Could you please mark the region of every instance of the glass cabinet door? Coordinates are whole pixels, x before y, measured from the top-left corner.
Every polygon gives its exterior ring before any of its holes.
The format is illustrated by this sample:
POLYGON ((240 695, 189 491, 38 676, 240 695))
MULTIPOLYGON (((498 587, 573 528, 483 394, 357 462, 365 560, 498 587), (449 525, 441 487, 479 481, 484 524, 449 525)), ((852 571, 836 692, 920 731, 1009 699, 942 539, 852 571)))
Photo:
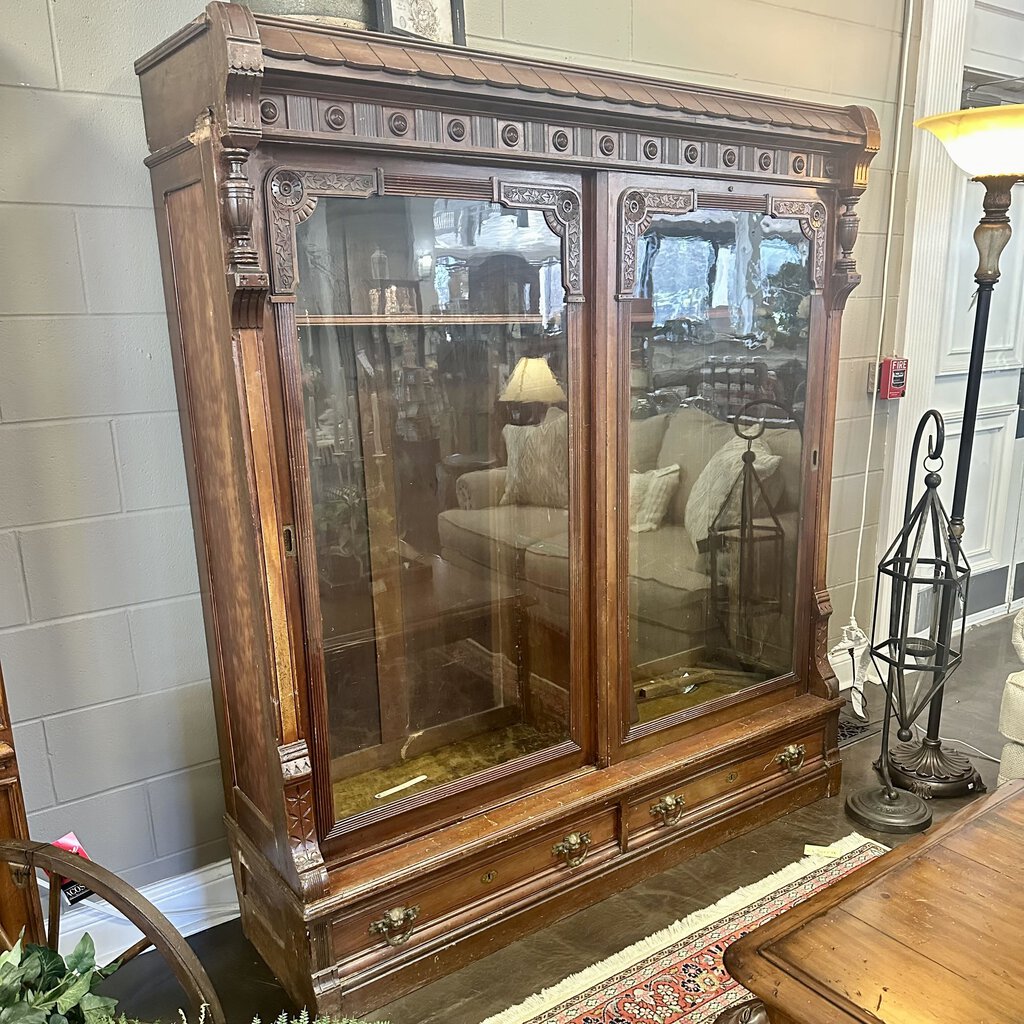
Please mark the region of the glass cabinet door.
POLYGON ((313 515, 335 815, 339 820, 427 793, 569 740, 569 350, 560 238, 541 211, 483 200, 386 194, 360 198, 322 196, 296 231, 296 310, 313 515))
MULTIPOLYGON (((698 193, 634 194, 623 201, 643 204, 642 218, 622 244, 636 246, 623 263, 633 275, 623 296, 629 322, 629 392, 628 633, 630 681, 627 696, 627 729, 688 710, 783 675, 793 669, 794 611, 802 493, 802 456, 812 290, 811 243, 807 218, 771 215, 770 199, 749 197, 744 209, 727 209, 721 196, 714 208, 700 209, 698 193)), ((807 216, 824 218, 820 203, 807 216)))

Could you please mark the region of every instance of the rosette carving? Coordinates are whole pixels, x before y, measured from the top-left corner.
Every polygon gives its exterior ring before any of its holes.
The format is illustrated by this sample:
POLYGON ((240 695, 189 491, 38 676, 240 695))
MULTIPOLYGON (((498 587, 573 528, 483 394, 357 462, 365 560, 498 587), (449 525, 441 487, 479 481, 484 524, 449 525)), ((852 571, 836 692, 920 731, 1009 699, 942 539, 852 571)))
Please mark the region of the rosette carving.
POLYGON ((319 196, 366 198, 378 192, 378 176, 370 173, 352 174, 326 171, 279 169, 269 175, 266 186, 270 240, 272 285, 275 293, 286 294, 294 291, 297 274, 295 256, 295 227, 314 213, 319 196))

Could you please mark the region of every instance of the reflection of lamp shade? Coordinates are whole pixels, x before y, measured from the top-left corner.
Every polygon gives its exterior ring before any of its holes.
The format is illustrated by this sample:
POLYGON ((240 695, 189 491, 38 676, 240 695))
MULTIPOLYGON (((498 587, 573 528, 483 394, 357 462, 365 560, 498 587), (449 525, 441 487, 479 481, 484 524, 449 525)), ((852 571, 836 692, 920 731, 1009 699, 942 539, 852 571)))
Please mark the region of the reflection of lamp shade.
POLYGON ((498 401, 507 402, 556 404, 566 401, 566 396, 544 357, 522 357, 516 365, 498 401))
POLYGON ((1024 176, 1024 103, 968 109, 926 117, 916 121, 915 125, 931 132, 943 143, 949 155, 958 166, 973 177, 1006 176, 1024 176))

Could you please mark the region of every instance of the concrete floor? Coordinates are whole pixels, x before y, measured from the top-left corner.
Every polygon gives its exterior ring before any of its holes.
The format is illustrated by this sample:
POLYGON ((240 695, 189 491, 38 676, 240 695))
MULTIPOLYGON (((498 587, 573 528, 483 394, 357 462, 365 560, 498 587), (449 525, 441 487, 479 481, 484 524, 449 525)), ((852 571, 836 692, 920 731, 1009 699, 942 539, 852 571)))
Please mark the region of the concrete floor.
MULTIPOLYGON (((876 781, 870 765, 879 752, 877 735, 844 748, 843 795, 811 805, 675 867, 499 951, 376 1012, 368 1020, 410 1024, 474 1024, 585 967, 801 857, 805 843, 827 844, 855 830, 893 847, 905 838, 860 830, 844 816, 844 793, 876 781)), ((1008 673, 1021 668, 1010 642, 1009 617, 969 631, 962 666, 947 686, 942 734, 961 739, 997 756, 1003 742, 996 729, 1003 683, 1008 673)), ((209 972, 232 1024, 246 1024, 258 1013, 266 1023, 291 1004, 234 921, 189 939, 209 972)), ((170 1021, 182 999, 157 958, 150 953, 127 966, 107 984, 111 993, 123 999, 119 1009, 132 1016, 170 1021)), ((942 821, 969 800, 934 801, 935 821, 942 821)), ((995 787, 997 765, 975 757, 975 762, 990 789, 995 787)))

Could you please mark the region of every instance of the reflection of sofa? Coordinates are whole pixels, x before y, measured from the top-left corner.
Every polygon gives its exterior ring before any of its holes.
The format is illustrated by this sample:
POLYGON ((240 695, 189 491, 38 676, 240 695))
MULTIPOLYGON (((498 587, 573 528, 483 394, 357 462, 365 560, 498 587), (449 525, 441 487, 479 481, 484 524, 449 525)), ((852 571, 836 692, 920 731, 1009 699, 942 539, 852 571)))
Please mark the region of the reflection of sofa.
MULTIPOLYGON (((636 472, 679 465, 679 482, 660 527, 629 534, 629 583, 631 658, 634 667, 678 657, 680 663, 722 642, 721 623, 710 608, 709 555, 696 549, 685 524, 686 503, 701 472, 714 453, 735 436, 732 425, 690 406, 631 424, 630 470, 636 472)), ((442 512, 438 524, 444 559, 507 579, 525 594, 532 639, 538 625, 564 635, 569 627, 568 515, 566 509, 520 504, 501 504, 510 471, 506 467, 464 474, 456 484, 460 508, 442 512)), ((765 487, 784 533, 783 607, 791 608, 773 626, 772 657, 785 659, 792 630, 792 606, 800 493, 800 432, 796 429, 768 429, 763 439, 782 461, 765 487)))

